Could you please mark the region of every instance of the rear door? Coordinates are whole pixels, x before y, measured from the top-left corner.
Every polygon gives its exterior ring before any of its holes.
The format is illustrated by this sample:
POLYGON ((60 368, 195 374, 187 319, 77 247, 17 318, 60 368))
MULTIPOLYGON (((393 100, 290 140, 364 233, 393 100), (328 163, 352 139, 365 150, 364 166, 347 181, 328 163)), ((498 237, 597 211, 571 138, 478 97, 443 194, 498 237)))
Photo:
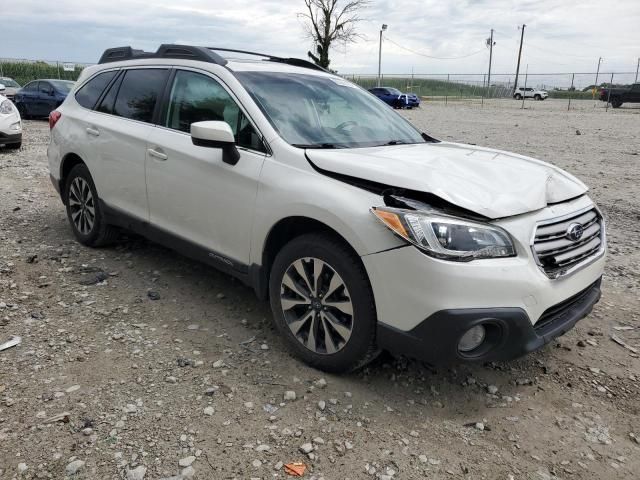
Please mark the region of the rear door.
POLYGON ((38 88, 38 93, 36 103, 35 115, 39 116, 43 116, 48 115, 51 110, 48 109, 50 102, 53 97, 54 93, 52 85, 48 82, 44 81, 39 81, 38 88))
POLYGON ((153 132, 148 140, 146 165, 150 220, 153 225, 206 249, 209 255, 236 269, 249 263, 250 239, 259 176, 266 154, 266 148, 257 130, 226 87, 210 73, 194 70, 180 69, 175 72, 160 119, 162 123, 153 132), (231 126, 240 155, 239 163, 232 165, 222 162, 222 149, 194 146, 190 134, 191 123, 207 120, 225 121, 231 126))
POLYGON ((34 81, 24 86, 20 93, 20 102, 23 106, 24 110, 27 115, 36 115, 37 106, 38 88, 39 81, 34 81))
POLYGON ((96 107, 84 118, 86 139, 91 145, 98 160, 93 167, 96 171, 94 177, 100 197, 108 206, 141 220, 148 221, 149 217, 145 177, 145 160, 147 141, 154 128, 158 100, 164 90, 169 70, 165 67, 143 67, 123 70, 100 99, 96 107))
POLYGON ((56 92, 53 86, 50 82, 41 82, 40 97, 42 112, 41 114, 44 116, 48 116, 56 107, 58 103, 56 96, 56 92))

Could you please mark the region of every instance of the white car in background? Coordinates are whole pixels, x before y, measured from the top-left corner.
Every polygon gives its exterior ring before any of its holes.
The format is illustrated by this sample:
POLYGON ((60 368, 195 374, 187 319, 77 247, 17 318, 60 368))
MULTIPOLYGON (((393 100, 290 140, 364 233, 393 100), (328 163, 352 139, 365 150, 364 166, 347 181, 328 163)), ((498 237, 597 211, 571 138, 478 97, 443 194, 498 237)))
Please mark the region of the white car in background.
POLYGON ((532 98, 535 100, 545 100, 548 96, 548 92, 544 90, 539 90, 534 88, 528 87, 519 87, 514 90, 513 98, 520 100, 524 97, 525 98, 532 98))
POLYGON ((5 89, 4 85, 0 83, 0 146, 4 145, 5 147, 13 149, 20 149, 22 142, 22 127, 21 118, 19 113, 13 102, 2 94, 5 89))

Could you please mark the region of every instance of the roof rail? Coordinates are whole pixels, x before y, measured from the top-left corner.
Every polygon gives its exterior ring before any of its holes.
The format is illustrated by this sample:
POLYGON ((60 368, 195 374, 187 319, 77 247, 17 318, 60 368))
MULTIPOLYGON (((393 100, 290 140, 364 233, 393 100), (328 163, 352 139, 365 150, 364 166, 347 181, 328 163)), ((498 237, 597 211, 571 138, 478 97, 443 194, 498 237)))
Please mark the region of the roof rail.
POLYGON ((332 73, 330 71, 307 60, 296 58, 285 58, 271 55, 248 51, 225 48, 211 47, 207 47, 209 50, 235 53, 239 53, 263 57, 268 61, 276 62, 306 68, 323 71, 328 73, 332 73))
POLYGON ((112 48, 105 50, 98 63, 101 64, 134 59, 155 58, 167 58, 197 60, 220 65, 225 65, 228 61, 216 53, 205 47, 171 44, 163 44, 154 52, 147 52, 135 49, 129 46, 112 48))

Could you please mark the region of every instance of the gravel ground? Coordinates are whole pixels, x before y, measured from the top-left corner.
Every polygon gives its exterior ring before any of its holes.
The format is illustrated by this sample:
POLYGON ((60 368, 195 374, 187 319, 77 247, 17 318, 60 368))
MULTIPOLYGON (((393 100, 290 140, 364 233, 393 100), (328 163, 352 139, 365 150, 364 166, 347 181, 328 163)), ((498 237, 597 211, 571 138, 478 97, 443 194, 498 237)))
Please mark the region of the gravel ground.
POLYGON ((431 370, 416 362, 382 357, 366 369, 353 375, 331 376, 309 368, 292 358, 272 328, 268 305, 255 300, 252 291, 228 277, 138 237, 124 237, 116 246, 92 251, 74 242, 61 204, 49 182, 46 159, 47 122, 25 121, 24 148, 19 152, 0 151, 0 342, 19 334, 23 344, 0 353, 0 478, 152 479, 286 478, 282 463, 305 462, 307 479, 412 479, 423 478, 550 479, 637 478, 640 470, 639 355, 610 340, 615 333, 632 348, 640 349, 640 197, 640 109, 626 107, 606 113, 592 102, 574 102, 575 110, 566 113, 566 101, 550 101, 527 102, 524 110, 514 101, 489 102, 484 105, 428 104, 405 115, 438 138, 501 148, 539 157, 567 169, 588 183, 608 220, 610 253, 600 304, 575 329, 540 351, 514 362, 431 370))

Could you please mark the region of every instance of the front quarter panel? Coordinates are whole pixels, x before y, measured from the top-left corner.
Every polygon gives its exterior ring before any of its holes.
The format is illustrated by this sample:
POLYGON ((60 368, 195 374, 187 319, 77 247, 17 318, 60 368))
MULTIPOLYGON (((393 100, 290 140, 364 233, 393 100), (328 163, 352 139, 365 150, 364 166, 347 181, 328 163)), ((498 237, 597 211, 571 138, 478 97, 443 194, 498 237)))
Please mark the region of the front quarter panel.
POLYGON ((339 233, 352 247, 361 256, 406 244, 375 219, 370 209, 384 204, 382 197, 373 193, 326 176, 314 170, 304 157, 304 150, 282 145, 283 141, 279 140, 273 144, 275 154, 266 160, 263 168, 257 201, 252 247, 252 263, 261 264, 264 245, 269 232, 279 221, 289 217, 307 217, 321 222, 339 233))

